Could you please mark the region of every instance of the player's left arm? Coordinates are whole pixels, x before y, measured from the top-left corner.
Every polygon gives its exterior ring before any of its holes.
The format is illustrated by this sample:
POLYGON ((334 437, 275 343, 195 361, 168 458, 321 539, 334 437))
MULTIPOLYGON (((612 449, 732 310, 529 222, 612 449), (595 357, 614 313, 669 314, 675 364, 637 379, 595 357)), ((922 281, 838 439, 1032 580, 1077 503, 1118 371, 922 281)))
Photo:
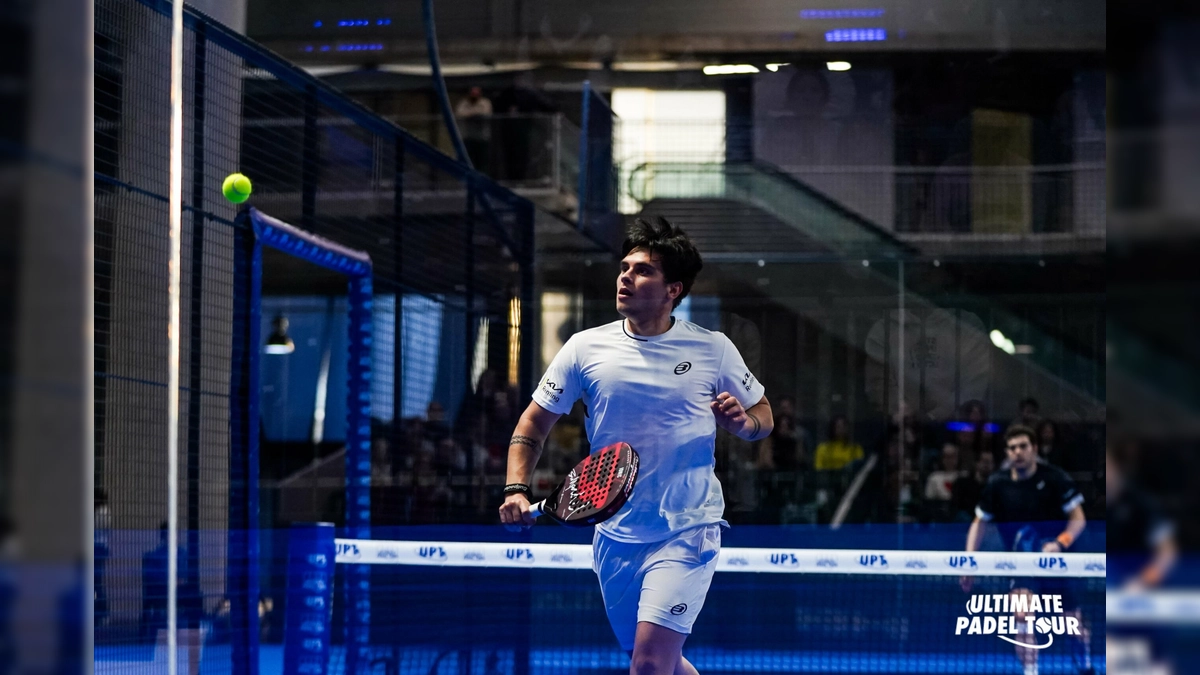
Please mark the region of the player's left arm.
POLYGON ((1151 515, 1151 521, 1146 542, 1153 552, 1151 559, 1141 570, 1138 575, 1125 584, 1125 589, 1131 591, 1142 590, 1159 586, 1175 565, 1178 557, 1178 546, 1176 542, 1173 525, 1168 521, 1155 515, 1151 515))
POLYGON ((1048 488, 1058 494, 1062 511, 1067 517, 1067 522, 1065 528, 1055 539, 1043 544, 1042 548, 1043 552, 1062 552, 1068 550, 1076 541, 1086 527, 1087 522, 1083 509, 1084 498, 1068 475, 1061 471, 1054 471, 1047 478, 1048 488))
POLYGON ((773 413, 769 402, 765 395, 756 403, 748 408, 735 396, 727 392, 721 392, 711 404, 718 426, 747 441, 755 441, 769 436, 773 429, 773 413))
POLYGON ((1066 550, 1075 542, 1086 527, 1086 519, 1082 505, 1076 505, 1069 513, 1066 527, 1056 538, 1043 545, 1043 552, 1061 552, 1066 550))

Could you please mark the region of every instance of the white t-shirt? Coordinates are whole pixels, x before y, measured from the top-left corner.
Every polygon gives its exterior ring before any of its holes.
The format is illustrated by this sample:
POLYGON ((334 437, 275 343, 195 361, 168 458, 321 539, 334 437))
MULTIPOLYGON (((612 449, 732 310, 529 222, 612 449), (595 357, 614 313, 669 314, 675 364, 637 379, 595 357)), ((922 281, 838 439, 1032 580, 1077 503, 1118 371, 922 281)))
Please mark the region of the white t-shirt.
POLYGON ((668 331, 658 336, 646 337, 629 334, 622 320, 572 335, 552 362, 533 395, 534 401, 550 412, 566 414, 581 397, 586 407, 586 431, 593 450, 618 442, 626 442, 640 454, 639 475, 630 500, 615 517, 597 526, 603 534, 619 541, 638 543, 658 542, 694 526, 723 522, 724 502, 721 487, 714 473, 716 424, 710 405, 718 393, 727 391, 748 408, 762 400, 764 388, 747 367, 737 349, 724 334, 708 330, 687 321, 676 320, 668 331))

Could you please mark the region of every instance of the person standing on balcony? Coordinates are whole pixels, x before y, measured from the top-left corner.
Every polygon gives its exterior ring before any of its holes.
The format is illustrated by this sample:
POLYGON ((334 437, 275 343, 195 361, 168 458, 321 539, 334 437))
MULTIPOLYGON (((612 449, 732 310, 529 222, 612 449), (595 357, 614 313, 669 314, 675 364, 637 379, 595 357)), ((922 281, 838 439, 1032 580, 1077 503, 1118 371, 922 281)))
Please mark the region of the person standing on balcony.
POLYGON ((493 106, 491 100, 484 96, 481 87, 475 86, 469 90, 468 96, 458 103, 455 112, 459 122, 465 147, 475 169, 489 174, 489 166, 491 131, 491 118, 493 114, 493 106))

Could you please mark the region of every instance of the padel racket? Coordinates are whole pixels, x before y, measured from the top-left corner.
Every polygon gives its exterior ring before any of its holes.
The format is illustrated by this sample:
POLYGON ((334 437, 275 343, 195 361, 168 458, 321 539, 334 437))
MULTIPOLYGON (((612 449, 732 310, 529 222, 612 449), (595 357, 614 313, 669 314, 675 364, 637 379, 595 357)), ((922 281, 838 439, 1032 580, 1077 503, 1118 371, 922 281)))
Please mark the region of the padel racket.
POLYGON ((583 527, 598 524, 614 516, 626 503, 633 489, 638 474, 639 458, 635 450, 626 443, 620 442, 602 448, 583 459, 551 493, 547 498, 532 505, 530 512, 535 519, 542 514, 566 527, 583 527))

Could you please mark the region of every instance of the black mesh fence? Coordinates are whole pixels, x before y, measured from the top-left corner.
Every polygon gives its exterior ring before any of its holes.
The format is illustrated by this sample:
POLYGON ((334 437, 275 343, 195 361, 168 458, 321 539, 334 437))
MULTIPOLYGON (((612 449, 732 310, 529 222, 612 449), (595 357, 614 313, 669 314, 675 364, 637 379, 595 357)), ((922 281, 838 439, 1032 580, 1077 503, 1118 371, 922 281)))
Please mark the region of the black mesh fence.
MULTIPOLYGON (((251 204, 276 218, 370 255, 374 266, 373 431, 380 473, 392 484, 393 466, 425 466, 424 446, 407 454, 406 433, 454 447, 470 431, 475 386, 484 371, 506 392, 528 391, 532 369, 531 326, 513 324, 531 301, 532 206, 350 101, 318 80, 190 9, 185 16, 183 201, 181 326, 179 616, 190 672, 251 672, 257 639, 276 641, 282 620, 269 566, 258 564, 257 532, 303 519, 342 519, 345 371, 346 279, 284 255, 268 253, 263 262, 263 338, 282 317, 292 323, 294 352, 284 357, 264 356, 260 396, 261 456, 247 456, 246 419, 252 394, 238 366, 251 349, 241 322, 237 208, 221 195, 221 180, 232 172, 244 172, 255 184, 251 204), (415 427, 446 429, 432 437, 415 427), (257 574, 261 593, 245 580, 257 574)), ((102 0, 95 7, 96 296, 96 666, 100 671, 161 672, 165 664, 167 468, 166 432, 170 35, 169 3, 102 0)), ((406 522, 425 517, 401 493, 380 493, 376 517, 406 522)), ((475 452, 462 462, 430 471, 469 477, 476 471, 475 452)), ((264 535, 262 555, 269 559, 271 538, 264 535)))

